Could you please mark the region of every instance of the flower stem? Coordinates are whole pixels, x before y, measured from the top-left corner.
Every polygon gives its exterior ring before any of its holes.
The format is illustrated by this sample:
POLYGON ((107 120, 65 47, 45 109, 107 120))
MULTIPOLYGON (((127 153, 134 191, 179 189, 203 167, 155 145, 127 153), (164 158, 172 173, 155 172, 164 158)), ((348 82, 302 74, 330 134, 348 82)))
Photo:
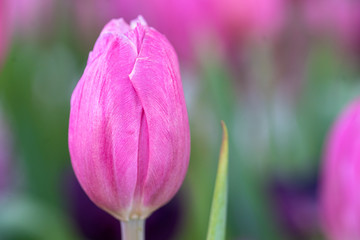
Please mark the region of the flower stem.
POLYGON ((124 221, 120 221, 121 223, 122 236, 122 240, 144 240, 145 238, 144 234, 145 232, 145 220, 137 219, 136 220, 124 221))

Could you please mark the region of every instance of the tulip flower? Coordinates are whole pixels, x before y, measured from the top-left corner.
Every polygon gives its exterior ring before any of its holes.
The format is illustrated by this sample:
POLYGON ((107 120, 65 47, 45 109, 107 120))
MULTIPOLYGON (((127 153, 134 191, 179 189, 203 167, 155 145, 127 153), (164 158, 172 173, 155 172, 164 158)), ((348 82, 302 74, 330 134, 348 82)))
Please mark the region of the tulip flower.
POLYGON ((190 136, 187 112, 184 98, 176 53, 166 38, 154 29, 148 26, 140 16, 129 25, 122 19, 112 20, 104 27, 89 56, 86 68, 72 95, 69 128, 69 147, 72 164, 77 178, 85 192, 95 204, 121 221, 124 230, 126 239, 132 233, 127 233, 129 228, 142 229, 142 221, 154 211, 168 202, 180 188, 187 170, 190 150, 190 136))
POLYGON ((324 159, 321 198, 321 203, 322 219, 325 232, 330 240, 353 240, 360 239, 360 193, 359 189, 360 175, 359 173, 360 169, 360 97, 349 105, 336 121, 329 135, 325 150, 325 154, 324 159))

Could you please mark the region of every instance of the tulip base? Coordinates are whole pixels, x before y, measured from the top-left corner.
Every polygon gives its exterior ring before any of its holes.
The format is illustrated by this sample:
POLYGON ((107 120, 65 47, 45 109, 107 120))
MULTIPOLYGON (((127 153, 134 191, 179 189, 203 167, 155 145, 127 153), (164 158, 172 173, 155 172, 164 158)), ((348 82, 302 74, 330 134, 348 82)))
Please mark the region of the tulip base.
POLYGON ((145 231, 145 220, 139 219, 135 219, 137 220, 124 221, 120 221, 121 225, 122 236, 122 240, 143 240, 145 239, 144 235, 145 231))

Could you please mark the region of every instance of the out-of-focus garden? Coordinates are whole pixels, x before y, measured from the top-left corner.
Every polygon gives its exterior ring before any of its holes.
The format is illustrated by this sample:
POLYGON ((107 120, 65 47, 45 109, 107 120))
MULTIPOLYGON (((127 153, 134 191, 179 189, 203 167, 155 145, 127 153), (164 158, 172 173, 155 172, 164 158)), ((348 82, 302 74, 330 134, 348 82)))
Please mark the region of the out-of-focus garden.
POLYGON ((82 191, 74 175, 69 156, 67 138, 71 94, 86 65, 87 58, 103 26, 112 18, 123 18, 128 22, 140 15, 153 27, 165 35, 173 45, 178 55, 191 129, 191 155, 189 169, 181 190, 171 202, 156 212, 146 222, 146 239, 205 239, 207 229, 221 139, 220 119, 228 124, 230 142, 228 214, 227 223, 227 239, 273 240, 280 239, 325 239, 320 212, 319 193, 324 146, 328 132, 336 117, 348 102, 360 95, 360 2, 349 0, 38 0, 0 0, 0 239, 8 240, 19 239, 41 239, 120 239, 120 223, 95 206, 82 191))

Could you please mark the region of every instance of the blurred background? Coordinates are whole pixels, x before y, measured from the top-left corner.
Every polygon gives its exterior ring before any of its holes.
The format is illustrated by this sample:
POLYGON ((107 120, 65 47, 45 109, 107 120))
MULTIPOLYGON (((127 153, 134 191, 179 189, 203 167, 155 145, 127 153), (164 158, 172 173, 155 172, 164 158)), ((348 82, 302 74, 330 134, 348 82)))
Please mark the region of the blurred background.
POLYGON ((123 18, 128 22, 141 13, 148 23, 166 36, 178 53, 191 127, 192 150, 188 174, 181 190, 170 203, 153 214, 146 224, 146 239, 205 239, 215 178, 221 138, 220 120, 225 120, 228 126, 230 138, 229 195, 227 239, 252 240, 293 239, 325 239, 321 228, 318 195, 323 147, 330 126, 345 104, 360 94, 360 2, 356 0, 78 0, 0 0, 0 239, 9 240, 76 239, 120 239, 120 226, 117 221, 93 205, 81 189, 73 173, 67 146, 67 138, 70 96, 85 67, 88 56, 103 26, 112 18, 123 18))

